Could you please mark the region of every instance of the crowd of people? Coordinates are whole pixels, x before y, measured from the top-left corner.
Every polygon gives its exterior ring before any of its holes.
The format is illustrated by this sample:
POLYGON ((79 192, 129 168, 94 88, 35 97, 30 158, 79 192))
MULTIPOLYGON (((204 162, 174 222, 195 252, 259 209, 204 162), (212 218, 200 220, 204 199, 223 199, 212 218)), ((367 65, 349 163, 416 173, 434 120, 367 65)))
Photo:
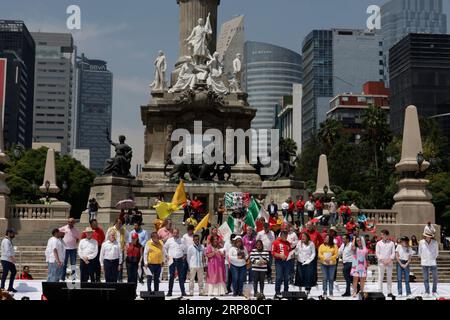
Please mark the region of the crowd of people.
MULTIPOLYGON (((113 225, 104 232, 95 219, 91 219, 89 227, 81 232, 76 228, 74 219, 69 219, 67 225, 54 229, 46 247, 45 255, 48 266, 48 282, 54 282, 77 279, 76 266, 78 256, 81 282, 99 282, 103 279, 107 282, 122 282, 125 264, 127 273, 126 281, 134 284, 147 282, 147 291, 159 291, 163 267, 168 266, 169 287, 166 296, 172 296, 176 278, 183 296, 195 294, 195 283, 199 295, 220 296, 231 294, 235 296, 249 295, 245 291, 245 283, 252 283, 254 296, 265 294, 265 283, 273 283, 272 272, 275 268, 275 295, 280 298, 293 284, 309 294, 312 288, 318 286, 318 267, 322 272, 322 289, 324 297, 335 295, 337 273, 342 271, 346 287, 342 296, 349 297, 364 291, 369 265, 378 264, 378 288, 381 292, 386 273, 387 294, 392 296, 392 278, 396 268, 398 282, 398 294, 412 295, 409 282, 411 258, 415 253, 420 257, 423 274, 425 294, 437 296, 437 258, 439 250, 433 226, 429 223, 425 228, 422 240, 418 241, 416 237, 403 237, 394 241, 387 230, 381 230, 381 240, 375 235, 364 234, 366 223, 361 220, 355 221, 348 206, 344 202, 339 209, 332 198, 325 211, 322 199, 304 201, 302 197, 298 197, 297 203, 288 198, 278 211, 278 206, 272 199, 267 206, 267 211, 271 218, 278 218, 279 214, 285 219, 280 228, 275 228, 263 217, 259 218, 254 228, 246 225, 237 229, 225 239, 217 227, 210 227, 206 236, 194 233, 195 227, 201 213, 201 202, 196 198, 189 202, 183 221, 187 232, 182 235, 179 229, 173 227, 172 219, 167 219, 161 224, 155 224, 155 230, 149 234, 143 227, 142 221, 133 221, 133 229, 127 232, 125 215, 118 216, 113 225), (432 274, 432 288, 428 285, 432 274), (314 218, 327 216, 319 221, 314 218)), ((0 288, 4 289, 7 275, 11 274, 8 291, 15 292, 13 285, 16 274, 13 240, 16 232, 9 228, 1 244, 1 260, 3 271, 0 288)), ((225 211, 222 200, 218 206, 218 222, 222 222, 225 211)), ((260 196, 257 201, 262 205, 260 196)))

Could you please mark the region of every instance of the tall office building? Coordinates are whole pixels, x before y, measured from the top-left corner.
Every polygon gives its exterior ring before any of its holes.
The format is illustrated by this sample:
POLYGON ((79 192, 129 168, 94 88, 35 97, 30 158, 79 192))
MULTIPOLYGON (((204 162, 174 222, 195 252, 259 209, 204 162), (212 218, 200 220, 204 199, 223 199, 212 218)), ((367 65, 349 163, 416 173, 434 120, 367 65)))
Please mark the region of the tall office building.
POLYGON ((3 127, 5 148, 9 148, 13 145, 17 144, 27 148, 31 148, 32 142, 33 111, 34 77, 35 53, 35 43, 32 37, 23 21, 13 20, 0 20, 0 58, 6 59, 6 81, 4 119, 4 123, 3 127))
POLYGON ((228 79, 232 78, 233 66, 233 61, 238 53, 243 55, 244 51, 245 36, 244 23, 244 16, 241 15, 230 20, 222 24, 220 33, 217 44, 217 52, 219 53, 223 60, 224 69, 228 79))
MULTIPOLYGON (((399 41, 410 33, 422 33, 447 34, 447 17, 443 10, 443 0, 390 0, 381 7, 381 30, 383 38, 383 48, 386 65, 389 60, 389 50, 399 41)), ((385 81, 389 82, 389 69, 386 69, 385 81)))
POLYGON ((251 106, 257 108, 257 112, 252 124, 252 128, 257 129, 273 129, 274 123, 276 112, 276 106, 282 97, 288 95, 292 95, 293 83, 302 83, 301 55, 291 50, 270 44, 258 42, 249 41, 245 43, 244 56, 245 66, 244 87, 248 95, 248 101, 251 106))
POLYGON ((34 142, 45 143, 61 143, 61 151, 64 155, 71 152, 71 130, 74 78, 74 70, 76 53, 73 41, 72 35, 68 33, 49 33, 37 32, 39 33, 31 33, 36 43, 35 91, 34 98, 33 138, 34 142))
POLYGON ((86 58, 83 53, 80 58, 77 58, 77 71, 76 75, 77 79, 77 92, 75 128, 75 148, 80 149, 89 150, 89 159, 90 163, 89 168, 99 174, 102 172, 104 165, 106 159, 110 158, 111 152, 111 146, 106 143, 106 131, 111 132, 112 120, 112 93, 113 75, 107 68, 107 62, 100 60, 93 60, 86 58))
POLYGON ((419 116, 435 118, 439 122, 450 141, 450 122, 448 122, 450 111, 450 35, 426 34, 410 34, 390 49, 390 62, 391 120, 391 129, 397 133, 401 133, 403 128, 405 108, 409 105, 415 105, 418 110, 419 116))
POLYGON ((302 123, 301 119, 302 115, 301 111, 302 105, 302 100, 303 90, 301 84, 294 84, 293 89, 292 96, 285 96, 281 99, 281 103, 277 107, 277 111, 275 123, 276 123, 275 128, 280 130, 280 137, 284 138, 288 138, 294 140, 297 146, 297 150, 300 151, 302 147, 302 138, 301 140, 302 129, 301 127, 302 123))
POLYGON ((314 30, 307 35, 303 42, 303 72, 304 76, 303 83, 302 128, 302 136, 303 146, 312 138, 321 123, 326 120, 326 114, 329 108, 329 102, 336 95, 342 93, 359 93, 366 81, 383 81, 384 69, 382 46, 383 45, 381 36, 375 32, 353 29, 332 29, 330 30, 314 30))

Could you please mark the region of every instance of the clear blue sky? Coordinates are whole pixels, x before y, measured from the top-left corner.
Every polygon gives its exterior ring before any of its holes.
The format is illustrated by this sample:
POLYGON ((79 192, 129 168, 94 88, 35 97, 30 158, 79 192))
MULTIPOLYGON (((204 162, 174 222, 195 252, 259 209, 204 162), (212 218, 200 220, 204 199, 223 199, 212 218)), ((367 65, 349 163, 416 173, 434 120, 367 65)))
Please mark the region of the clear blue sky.
MULTIPOLYGON (((175 62, 178 52, 178 7, 175 0, 84 0, 80 1, 52 0, 17 0, 13 1, 2 1, 0 15, 0 19, 23 19, 31 31, 56 32, 70 32, 66 28, 66 8, 73 3, 81 7, 82 29, 73 33, 79 53, 84 52, 88 57, 106 60, 110 69, 114 74, 113 127, 113 135, 125 134, 135 151, 134 163, 143 163, 143 127, 140 119, 139 106, 148 102, 150 98, 148 84, 152 81, 154 57, 159 49, 165 50, 170 66, 175 62)), ((352 28, 365 28, 367 19, 366 8, 372 4, 382 5, 386 0, 221 0, 219 11, 219 25, 224 21, 241 14, 245 14, 246 40, 262 41, 286 47, 299 52, 304 36, 313 29, 337 27, 352 28)), ((446 14, 450 15, 449 5, 444 1, 446 14)))

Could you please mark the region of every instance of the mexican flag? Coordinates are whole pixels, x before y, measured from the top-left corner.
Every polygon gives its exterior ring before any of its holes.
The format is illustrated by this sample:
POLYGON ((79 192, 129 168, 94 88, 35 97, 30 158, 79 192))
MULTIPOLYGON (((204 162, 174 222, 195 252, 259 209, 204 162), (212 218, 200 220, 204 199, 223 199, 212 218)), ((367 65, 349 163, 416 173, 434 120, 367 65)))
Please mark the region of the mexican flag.
POLYGON ((241 208, 246 207, 249 205, 250 201, 250 195, 249 193, 237 192, 227 192, 229 193, 225 193, 225 207, 229 209, 237 209, 241 208))
POLYGON ((227 221, 222 224, 218 229, 218 233, 224 240, 228 240, 233 232, 234 230, 234 221, 235 219, 231 216, 233 215, 228 215, 228 217, 227 221))
POLYGON ((252 216, 254 221, 256 221, 262 217, 264 218, 266 222, 269 222, 269 215, 266 211, 261 205, 261 208, 257 202, 256 202, 254 198, 252 198, 250 205, 248 208, 248 212, 251 213, 252 216))

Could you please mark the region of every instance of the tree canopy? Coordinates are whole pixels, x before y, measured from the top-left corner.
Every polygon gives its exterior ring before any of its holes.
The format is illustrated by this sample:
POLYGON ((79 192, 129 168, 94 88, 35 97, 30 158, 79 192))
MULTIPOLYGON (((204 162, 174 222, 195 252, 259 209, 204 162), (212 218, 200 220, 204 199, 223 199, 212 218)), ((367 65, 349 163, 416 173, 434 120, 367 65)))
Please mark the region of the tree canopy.
MULTIPOLYGON (((9 176, 7 182, 11 192, 11 200, 13 204, 35 203, 39 203, 43 195, 38 188, 43 182, 47 150, 47 148, 43 147, 36 150, 32 149, 24 151, 19 159, 15 158, 12 151, 8 152, 10 160, 6 172, 9 176)), ((56 152, 55 157, 56 174, 57 184, 62 191, 56 196, 59 200, 68 202, 72 205, 71 216, 78 218, 83 210, 85 210, 89 195, 91 185, 95 177, 95 173, 85 167, 77 160, 67 155, 61 155, 56 152), (64 181, 67 187, 66 191, 63 188, 64 181)))

